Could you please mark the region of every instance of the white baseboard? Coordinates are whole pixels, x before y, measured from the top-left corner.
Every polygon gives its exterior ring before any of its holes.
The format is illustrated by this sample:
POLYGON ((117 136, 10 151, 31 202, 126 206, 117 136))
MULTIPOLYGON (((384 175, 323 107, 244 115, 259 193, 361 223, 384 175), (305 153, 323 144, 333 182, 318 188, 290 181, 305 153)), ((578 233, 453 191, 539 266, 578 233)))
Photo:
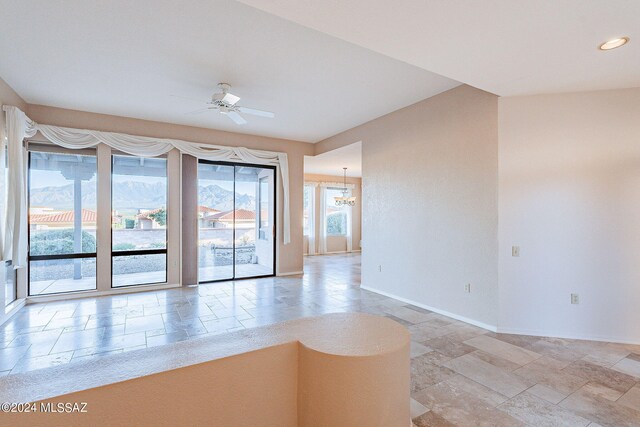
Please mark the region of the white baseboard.
POLYGON ((473 319, 430 306, 405 298, 383 291, 361 285, 360 288, 366 290, 382 295, 434 312, 463 322, 468 323, 493 332, 497 332, 497 326, 488 324, 473 319))
POLYGON ((276 275, 277 277, 288 276, 299 275, 303 275, 304 273, 304 271, 296 271, 292 272, 285 272, 279 273, 276 275))
POLYGON ((318 253, 313 254, 311 255, 307 253, 302 254, 305 256, 318 256, 329 255, 340 254, 359 253, 363 251, 360 249, 357 250, 352 250, 351 252, 345 251, 341 251, 327 252, 322 254, 318 253))
POLYGON ((622 338, 613 336, 605 336, 586 334, 574 334, 552 333, 538 330, 534 330, 515 328, 498 327, 498 333, 544 337, 551 337, 576 340, 585 340, 603 342, 608 342, 624 344, 640 345, 640 340, 630 340, 626 338, 622 338))
POLYGON ((545 337, 552 337, 568 339, 597 341, 602 342, 609 342, 625 344, 640 345, 640 341, 613 336, 603 336, 587 334, 565 334, 551 333, 547 331, 513 328, 508 328, 491 325, 469 318, 462 316, 405 298, 383 291, 361 285, 361 289, 367 290, 382 295, 422 308, 429 310, 448 317, 486 329, 493 332, 509 334, 545 337))

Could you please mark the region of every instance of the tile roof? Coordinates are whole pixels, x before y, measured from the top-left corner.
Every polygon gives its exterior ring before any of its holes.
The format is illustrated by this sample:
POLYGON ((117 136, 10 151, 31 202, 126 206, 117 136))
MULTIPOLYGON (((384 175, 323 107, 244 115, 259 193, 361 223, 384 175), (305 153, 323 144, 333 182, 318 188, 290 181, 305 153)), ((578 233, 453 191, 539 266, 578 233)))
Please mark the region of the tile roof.
POLYGON ((157 208, 157 209, 146 211, 136 215, 136 218, 139 219, 153 219, 149 217, 149 215, 157 213, 165 209, 163 208, 157 208))
MULTIPOLYGON (((220 212, 207 216, 203 219, 209 220, 232 221, 234 217, 234 211, 226 211, 224 212, 220 212)), ((249 210, 243 209, 237 209, 235 212, 235 220, 255 220, 255 212, 249 210)))
MULTIPOLYGON (((54 213, 55 214, 31 214, 28 221, 32 224, 49 224, 70 223, 74 222, 74 214, 73 210, 54 213)), ((96 211, 86 209, 82 209, 82 223, 95 223, 97 220, 97 215, 96 211)), ((119 216, 115 215, 114 214, 112 222, 119 222, 119 216)))
POLYGON ((198 208, 198 212, 205 213, 217 213, 222 211, 216 209, 201 205, 199 205, 198 208))

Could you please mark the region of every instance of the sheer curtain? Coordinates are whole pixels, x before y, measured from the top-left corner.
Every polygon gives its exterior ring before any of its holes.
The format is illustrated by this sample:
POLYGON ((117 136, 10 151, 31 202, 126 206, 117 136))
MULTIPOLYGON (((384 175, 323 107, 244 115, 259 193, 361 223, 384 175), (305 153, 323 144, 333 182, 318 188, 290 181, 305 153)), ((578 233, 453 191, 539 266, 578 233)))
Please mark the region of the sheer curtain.
POLYGON ((6 109, 6 124, 9 171, 7 181, 7 204, 4 233, 3 259, 13 261, 14 268, 20 268, 26 266, 27 244, 27 193, 26 189, 27 173, 27 157, 24 145, 24 138, 34 136, 36 132, 35 123, 29 119, 21 110, 15 107, 6 109))
MULTIPOLYGON (((352 252, 353 250, 352 221, 352 212, 353 208, 349 205, 345 206, 346 210, 346 252, 352 252)), ((346 197, 351 197, 353 192, 349 191, 346 197)))
POLYGON ((5 169, 6 159, 5 155, 6 144, 4 130, 5 126, 3 120, 0 119, 0 261, 5 260, 5 255, 3 250, 4 244, 4 236, 6 204, 6 199, 7 195, 6 190, 5 169))
POLYGON ((316 196, 316 190, 317 184, 309 183, 305 185, 305 190, 309 193, 307 194, 308 228, 308 255, 316 255, 316 196))
POLYGON ((318 247, 318 254, 325 254, 327 251, 327 219, 326 215, 327 207, 327 186, 320 186, 320 199, 319 220, 318 247))

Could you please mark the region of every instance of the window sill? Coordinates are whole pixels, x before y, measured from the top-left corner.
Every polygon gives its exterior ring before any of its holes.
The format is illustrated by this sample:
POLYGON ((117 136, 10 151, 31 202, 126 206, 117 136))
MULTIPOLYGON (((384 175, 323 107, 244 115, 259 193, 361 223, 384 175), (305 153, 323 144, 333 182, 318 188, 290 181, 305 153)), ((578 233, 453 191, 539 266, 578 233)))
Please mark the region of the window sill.
POLYGON ((27 304, 35 303, 74 299, 88 297, 93 297, 120 294, 130 294, 140 292, 167 289, 181 287, 181 284, 172 284, 162 283, 160 284, 136 285, 124 287, 114 288, 107 290, 100 290, 80 291, 68 293, 62 293, 27 297, 27 304))

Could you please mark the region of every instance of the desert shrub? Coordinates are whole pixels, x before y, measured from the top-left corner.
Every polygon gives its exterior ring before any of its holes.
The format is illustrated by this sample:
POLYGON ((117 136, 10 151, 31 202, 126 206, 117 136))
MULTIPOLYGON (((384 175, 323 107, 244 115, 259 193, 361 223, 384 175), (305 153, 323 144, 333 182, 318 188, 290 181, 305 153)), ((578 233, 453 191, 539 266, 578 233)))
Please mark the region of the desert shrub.
MULTIPOLYGON (((63 230, 48 230, 36 232, 31 234, 30 243, 30 255, 53 255, 74 253, 74 229, 65 229, 63 230)), ((91 253, 96 252, 96 240, 94 236, 86 231, 82 231, 81 236, 81 253, 91 253)))

